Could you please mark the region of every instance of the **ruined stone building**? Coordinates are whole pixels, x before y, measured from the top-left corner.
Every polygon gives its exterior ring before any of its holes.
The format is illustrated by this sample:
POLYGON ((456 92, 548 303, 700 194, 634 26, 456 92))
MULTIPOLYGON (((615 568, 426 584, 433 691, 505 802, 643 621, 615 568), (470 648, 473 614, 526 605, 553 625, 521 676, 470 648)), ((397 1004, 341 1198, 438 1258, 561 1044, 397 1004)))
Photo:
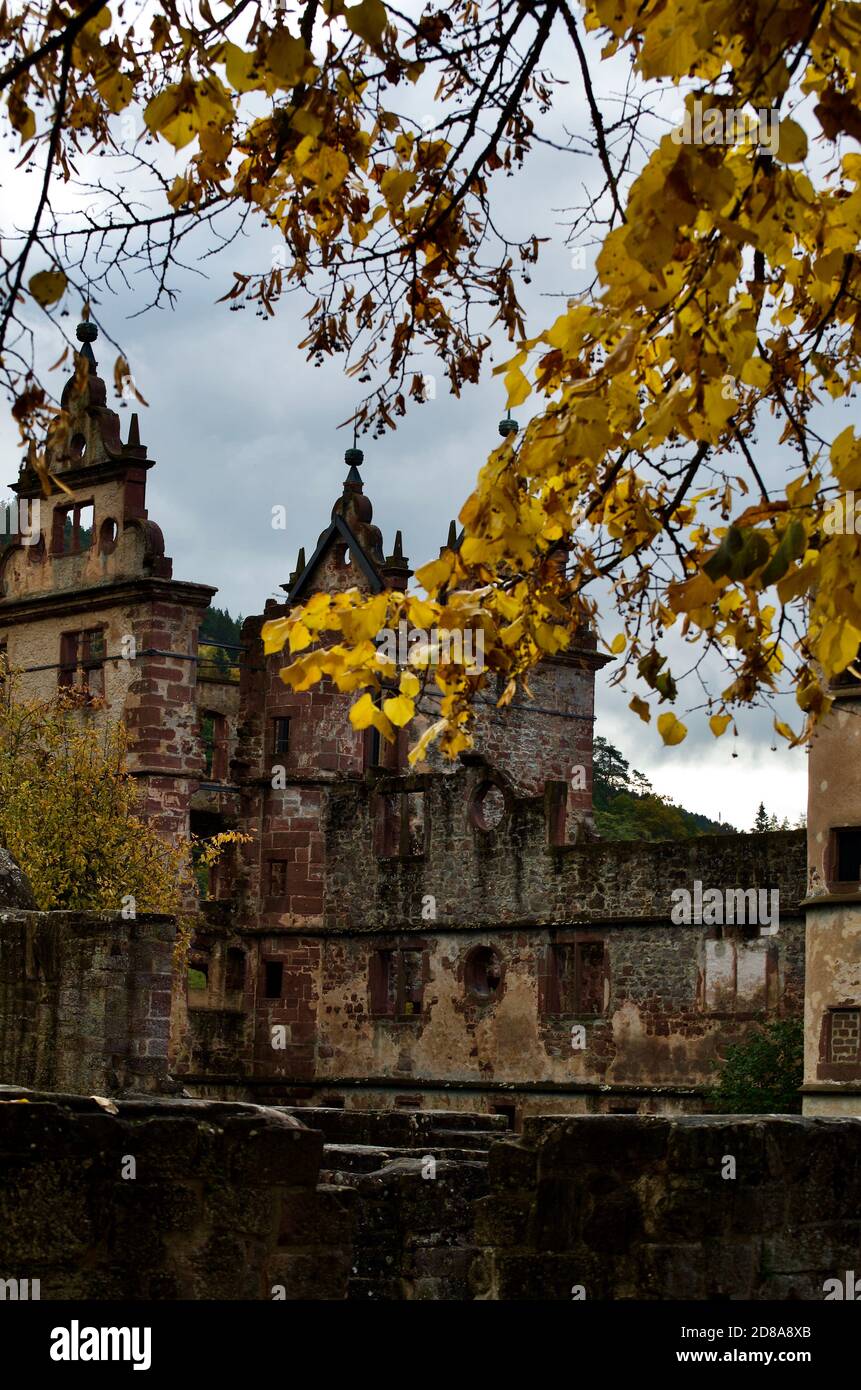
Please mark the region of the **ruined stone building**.
MULTIPOLYGON (((87 400, 75 402, 70 452, 49 465, 69 490, 42 500, 39 544, 12 546, 0 561, 0 642, 25 691, 47 696, 63 685, 80 688, 83 718, 123 718, 132 736, 131 769, 144 788, 146 811, 170 833, 239 829, 252 837, 212 879, 190 959, 190 981, 175 982, 171 1024, 171 1070, 192 1096, 374 1110, 494 1111, 519 1126, 525 1116, 550 1113, 698 1111, 712 1079, 715 1059, 757 1021, 800 1014, 804 992, 805 911, 817 983, 808 1001, 810 1037, 824 1024, 819 1079, 832 1086, 833 1068, 859 1101, 857 897, 827 895, 805 908, 808 876, 803 832, 709 837, 665 844, 602 842, 591 830, 591 762, 595 675, 605 661, 586 632, 566 655, 544 660, 531 683, 532 696, 499 711, 489 693, 479 708, 474 749, 454 764, 407 771, 405 738, 392 749, 349 724, 350 698, 327 685, 294 694, 278 678, 284 657, 263 655, 261 626, 316 590, 403 588, 411 573, 398 536, 388 555, 360 477, 361 452, 348 450, 346 479, 327 525, 273 602, 243 626, 238 682, 199 655, 198 630, 215 589, 174 579, 161 532, 146 511, 147 454, 134 416, 125 442, 95 368, 89 325, 80 330, 91 365, 87 400), (779 923, 672 921, 672 892, 698 885, 721 890, 779 890, 779 923), (831 972, 832 946, 856 963, 839 977, 831 972)), ((818 871, 830 882, 850 861, 857 881, 861 807, 849 794, 812 800, 810 833, 818 871)), ((21 499, 39 498, 40 480, 25 467, 13 488, 21 499)))
POLYGON ((808 812, 809 895, 806 904, 807 924, 806 949, 804 1114, 818 1115, 861 1115, 861 782, 861 692, 858 680, 851 668, 833 689, 834 704, 811 741, 809 761, 808 812))

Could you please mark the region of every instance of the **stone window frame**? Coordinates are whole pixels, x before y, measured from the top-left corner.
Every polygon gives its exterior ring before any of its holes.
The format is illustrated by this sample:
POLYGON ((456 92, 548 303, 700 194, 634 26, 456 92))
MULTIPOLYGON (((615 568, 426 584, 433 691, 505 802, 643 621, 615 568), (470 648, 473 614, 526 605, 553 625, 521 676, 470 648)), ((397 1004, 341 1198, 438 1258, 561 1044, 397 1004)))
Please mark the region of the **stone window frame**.
POLYGON ((734 998, 738 1003, 738 949, 753 941, 768 940, 764 950, 765 984, 765 1006, 761 1009, 739 1008, 729 1009, 712 1009, 707 1007, 707 988, 705 950, 704 943, 697 992, 697 1005, 699 1013, 706 1019, 747 1022, 762 1018, 775 1019, 781 1016, 782 995, 779 987, 780 967, 778 942, 763 937, 760 931, 753 932, 751 923, 725 923, 709 926, 703 935, 702 942, 723 940, 734 950, 734 998))
POLYGON ((861 1046, 857 1058, 840 1061, 831 1061, 832 1033, 834 1015, 843 1012, 861 1010, 861 1001, 845 999, 839 1002, 826 1005, 822 1012, 816 1079, 823 1081, 861 1081, 861 1046))
POLYGON ((266 956, 261 958, 260 996, 263 1001, 274 1004, 284 999, 285 972, 283 959, 275 956, 266 956), (270 992, 270 987, 274 981, 277 972, 278 982, 278 993, 270 992))
POLYGON ((226 784, 229 770, 229 724, 226 716, 219 711, 205 708, 200 711, 199 720, 201 748, 204 754, 204 765, 202 781, 221 785, 226 784), (204 729, 205 721, 210 721, 212 727, 211 738, 207 738, 204 729))
POLYGON ((479 1007, 489 1007, 498 1003, 505 990, 505 964, 502 954, 496 946, 487 942, 480 942, 469 947, 463 959, 463 979, 466 996, 470 1003, 479 1007), (477 971, 476 962, 485 952, 493 956, 498 964, 499 976, 495 988, 483 992, 477 987, 475 979, 477 971))
POLYGON ((79 499, 67 505, 55 507, 52 519, 52 533, 51 554, 55 557, 66 557, 84 554, 94 548, 96 536, 95 498, 79 499), (86 547, 81 547, 81 530, 81 513, 88 509, 92 509, 92 523, 90 527, 90 542, 86 547), (72 524, 71 548, 66 549, 65 540, 66 521, 70 519, 72 524))
POLYGON ((546 949, 543 973, 543 987, 539 996, 539 1015, 544 1018, 594 1022, 608 1017, 611 983, 609 940, 605 933, 590 930, 561 936, 550 942, 546 949), (586 1012, 581 1009, 563 1008, 564 1001, 561 994, 562 974, 560 967, 560 951, 573 949, 575 953, 574 1003, 579 1005, 582 976, 580 957, 580 948, 600 944, 603 948, 603 967, 602 978, 604 1002, 600 1012, 586 1012))
POLYGON ((58 664, 58 688, 74 690, 87 695, 90 699, 102 698, 104 694, 104 669, 107 659, 107 629, 103 624, 89 628, 62 632, 60 636, 60 660, 58 664), (93 639, 97 633, 100 639, 100 654, 93 656, 93 639), (92 672, 102 672, 101 680, 94 682, 92 672), (73 641, 74 645, 74 663, 70 658, 73 641), (102 687, 93 689, 94 685, 102 687))
POLYGON ((291 716, 287 715, 276 715, 271 718, 270 751, 273 759, 283 758, 290 753, 291 716))
POLYGON ((266 861, 266 884, 267 890, 265 895, 266 899, 282 900, 290 894, 290 886, 289 861, 274 855, 266 861), (276 889, 276 883, 279 878, 283 881, 280 889, 276 889))
POLYGON ((225 997, 244 994, 246 985, 248 968, 248 959, 247 952, 240 946, 234 944, 226 947, 224 953, 224 991, 225 997))
POLYGON ((500 778, 491 775, 481 779, 470 795, 468 805, 468 816, 470 825, 488 837, 500 834, 506 829, 511 816, 512 804, 510 792, 500 778), (491 823, 484 815, 484 804, 489 794, 495 790, 502 796, 503 806, 499 818, 491 823))
POLYGON ((405 786, 380 787, 376 793, 374 811, 374 833, 375 851, 377 859, 394 859, 410 861, 422 860, 426 857, 430 840, 429 800, 424 787, 405 786), (410 797, 420 797, 422 814, 420 836, 414 840, 410 810, 410 797))
POLYGON ((421 1022, 425 1015, 426 988, 429 981, 429 944, 423 940, 390 939, 373 946, 368 959, 368 1013, 373 1020, 395 1024, 421 1022), (404 956, 410 952, 419 956, 420 978, 419 999, 405 999, 406 979, 404 956), (390 981, 392 968, 395 973, 394 982, 390 981), (407 1005, 413 1006, 409 1011, 407 1005))
POLYGON ((839 836, 844 832, 861 834, 861 825, 853 824, 829 826, 823 867, 825 881, 829 891, 837 893, 849 893, 861 891, 861 872, 857 879, 838 879, 836 875, 839 864, 840 854, 839 836))

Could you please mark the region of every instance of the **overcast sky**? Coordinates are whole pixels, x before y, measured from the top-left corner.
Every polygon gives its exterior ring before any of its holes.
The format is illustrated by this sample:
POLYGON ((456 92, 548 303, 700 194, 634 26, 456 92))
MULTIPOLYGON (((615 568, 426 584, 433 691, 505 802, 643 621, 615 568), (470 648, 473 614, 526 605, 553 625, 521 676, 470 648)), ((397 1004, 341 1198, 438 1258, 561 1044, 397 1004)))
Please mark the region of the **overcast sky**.
MULTIPOLYGON (((271 263, 272 235, 260 230, 214 261, 172 276, 180 297, 173 312, 155 310, 133 319, 153 289, 146 280, 101 299, 96 311, 125 351, 149 408, 139 407, 142 440, 159 464, 149 478, 148 513, 162 527, 176 578, 217 585, 216 604, 244 614, 259 612, 292 571, 299 545, 311 553, 346 475, 342 455, 352 439, 337 427, 358 405, 361 388, 344 375, 341 358, 315 369, 297 349, 308 301, 284 299, 275 319, 263 323, 251 307, 235 314, 216 302, 237 270, 262 270, 271 263), (274 505, 287 506, 287 530, 271 529, 274 505)), ((360 440, 365 452, 363 476, 388 553, 397 527, 414 568, 437 554, 485 456, 498 443, 497 424, 506 409, 501 381, 488 375, 456 401, 439 377, 435 398, 410 412, 384 440, 360 440)), ((749 829, 759 802, 794 822, 806 805, 806 756, 772 735, 772 713, 739 714, 740 737, 714 740, 702 715, 691 718, 686 742, 666 750, 653 724, 647 727, 626 707, 631 694, 610 686, 612 664, 597 676, 597 731, 612 740, 657 789, 686 807, 749 829)), ((547 236, 530 283, 521 290, 532 333, 563 310, 565 297, 586 288, 593 251, 588 249, 586 269, 572 269, 565 214, 597 177, 593 158, 536 148, 524 173, 496 180, 494 215, 511 237, 547 236)), ((577 81, 559 89, 554 132, 589 131, 585 99, 577 81)), ((0 155, 0 201, 25 216, 35 180, 0 155)), ((16 431, 3 411, 0 426, 6 482, 15 479, 20 453, 16 431)), ((622 88, 619 60, 601 70, 605 94, 622 88)), ((115 350, 96 343, 96 358, 110 380, 115 350)), ((763 452, 763 467, 781 468, 780 452, 772 441, 763 452)), ((57 356, 56 341, 39 329, 44 362, 57 356)), ((562 70, 574 78, 570 55, 562 35, 556 36, 565 53, 562 70)), ((787 700, 781 716, 797 724, 794 702, 787 700)), ((428 107, 428 95, 415 93, 415 114, 428 107)), ((496 363, 512 353, 503 339, 496 347, 496 363)), ((430 358, 416 368, 434 374, 430 358)), ((80 305, 69 302, 73 323, 80 305)), ((182 169, 189 150, 175 158, 182 169)), ((161 152, 164 167, 175 157, 161 152)))

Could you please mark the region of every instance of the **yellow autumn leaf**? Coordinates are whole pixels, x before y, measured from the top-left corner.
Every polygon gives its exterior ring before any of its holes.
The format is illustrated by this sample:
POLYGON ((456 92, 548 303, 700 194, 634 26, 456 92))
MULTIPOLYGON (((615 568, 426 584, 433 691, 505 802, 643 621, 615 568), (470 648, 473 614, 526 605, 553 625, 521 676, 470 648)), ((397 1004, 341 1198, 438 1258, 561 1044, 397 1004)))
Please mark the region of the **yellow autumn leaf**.
POLYGON ((509 410, 523 403, 531 393, 531 385, 519 366, 514 366, 505 374, 504 383, 507 393, 507 403, 509 410))
POLYGON ((345 11, 345 18, 350 30, 371 46, 378 46, 388 22, 386 10, 380 0, 362 0, 362 3, 345 11))
POLYGON ((792 164, 801 162, 807 157, 808 143, 806 133, 800 125, 791 119, 784 119, 779 122, 779 136, 777 156, 782 162, 792 164))
POLYGON ((230 42, 224 45, 223 56, 227 80, 232 88, 239 93, 247 92, 263 85, 262 76, 255 63, 255 55, 244 50, 230 42))
POLYGON ((297 620, 292 626, 289 633, 289 647, 291 652, 302 651, 310 645, 313 637, 303 622, 297 620))
POLYGON ((612 654, 617 655, 624 651, 626 646, 626 637, 624 633, 619 633, 614 638, 607 648, 612 654))
POLYGON ((709 722, 710 729, 715 737, 720 737, 732 721, 732 716, 725 714, 715 714, 710 717, 709 722))
POLYGON ((679 744, 684 740, 687 734, 687 728, 671 711, 660 715, 657 721, 658 730, 665 745, 672 746, 679 744))
POLYGON ((133 85, 130 77, 112 68, 108 68, 95 81, 100 94, 113 114, 117 114, 124 110, 132 100, 133 90, 133 85))
POLYGON ((648 723, 651 719, 651 712, 647 703, 640 697, 634 696, 629 703, 629 708, 638 715, 642 721, 648 723))
POLYGON ((371 726, 379 712, 370 696, 366 691, 350 709, 349 716, 352 726, 357 730, 363 730, 371 726))
POLYGON ((770 365, 763 358, 751 358, 744 365, 741 372, 741 380, 744 384, 749 385, 764 391, 770 384, 772 375, 770 365))
POLYGON ((429 746, 440 734, 446 726, 446 719, 440 719, 426 729, 408 755, 408 762, 412 765, 423 759, 429 746))
POLYGON ((39 272, 29 279, 28 287, 31 295, 42 307, 46 307, 58 301, 62 296, 67 286, 67 278, 63 272, 58 270, 39 272))
POLYGON ((274 76, 285 86, 290 87, 297 83, 304 69, 306 56, 305 44, 301 39, 295 38, 284 28, 274 34, 269 44, 267 55, 267 65, 274 76))
POLYGON ((466 537, 461 547, 461 555, 466 565, 477 564, 493 559, 491 549, 486 540, 478 537, 466 537))
POLYGON ((323 192, 324 196, 330 193, 344 182, 349 172, 349 161, 342 152, 327 145, 322 145, 315 158, 307 163, 303 170, 304 176, 312 180, 323 192))
POLYGON ((420 568, 416 572, 415 577, 428 594, 432 594, 447 583, 451 576, 453 565, 453 559, 440 558, 420 568))
POLYGON ((411 720, 415 712, 413 700, 402 694, 383 701, 383 710, 387 718, 398 727, 402 727, 411 720))
POLYGON ((12 125, 20 134, 22 147, 32 139, 36 132, 36 124, 35 115, 31 108, 23 103, 14 108, 10 102, 9 118, 12 125))
POLYGON ((285 618, 275 620, 271 620, 263 624, 261 631, 265 655, 271 655, 282 650, 289 630, 289 621, 285 618))
POLYGON ((420 687, 420 681, 412 672, 404 671, 399 682, 399 689, 402 695, 406 696, 412 699, 419 693, 420 687))
POLYGON ((437 615, 437 611, 432 605, 413 596, 407 598, 407 607, 408 617, 415 626, 428 629, 433 625, 437 615))
POLYGON ((355 644, 364 641, 373 641, 385 623, 388 610, 388 593, 382 593, 353 611, 345 611, 340 618, 340 626, 348 642, 355 644))
POLYGON ((788 741, 792 741, 796 738, 794 732, 788 724, 775 718, 774 723, 774 727, 777 732, 788 741))
POLYGON ((388 205, 391 209, 396 209, 402 206, 406 197, 416 182, 416 174, 410 170, 401 170, 394 168, 386 171, 381 181, 381 190, 388 205))

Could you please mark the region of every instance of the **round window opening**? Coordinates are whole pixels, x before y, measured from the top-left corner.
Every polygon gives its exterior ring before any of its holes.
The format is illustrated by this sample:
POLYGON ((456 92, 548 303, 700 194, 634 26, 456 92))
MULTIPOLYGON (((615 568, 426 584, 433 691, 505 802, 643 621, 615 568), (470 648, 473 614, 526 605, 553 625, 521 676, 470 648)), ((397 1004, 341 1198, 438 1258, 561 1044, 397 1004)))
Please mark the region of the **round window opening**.
POLYGON ((506 814, 506 800, 502 791, 495 783, 487 782, 477 789, 471 808, 473 822, 480 829, 486 831, 494 831, 504 819, 506 814))
POLYGON ((502 961, 496 950, 490 947, 480 946, 470 951, 465 964, 465 983, 470 994, 475 998, 481 1000, 488 1000, 494 997, 500 988, 502 977, 502 961))

